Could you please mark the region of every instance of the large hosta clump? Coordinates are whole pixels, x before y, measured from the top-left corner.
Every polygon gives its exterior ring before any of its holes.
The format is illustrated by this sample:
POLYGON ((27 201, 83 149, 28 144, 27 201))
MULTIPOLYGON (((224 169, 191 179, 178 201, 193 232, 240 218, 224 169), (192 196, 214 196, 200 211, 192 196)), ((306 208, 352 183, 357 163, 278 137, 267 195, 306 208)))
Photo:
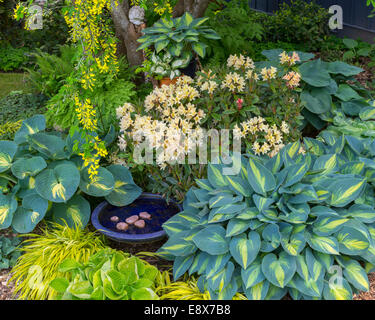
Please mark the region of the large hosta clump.
MULTIPOLYGON (((375 161, 363 157, 372 155, 368 152, 370 141, 361 141, 351 137, 339 137, 326 133, 321 141, 305 138, 304 148, 309 151, 305 154, 300 153, 302 144, 298 143, 287 145, 278 155, 271 159, 260 158, 253 155, 242 157, 241 170, 237 176, 223 176, 224 165, 208 164, 208 179, 198 181, 199 188, 193 188, 188 192, 184 205, 184 211, 169 220, 164 227, 170 238, 160 251, 164 257, 174 259, 174 274, 175 280, 186 272, 200 275, 199 286, 201 290, 207 290, 213 299, 231 299, 236 292, 244 292, 249 299, 282 299, 287 293, 294 299, 351 299, 355 292, 369 290, 368 273, 375 263, 375 215, 374 204, 375 161)), ((375 156, 375 143, 371 143, 372 149, 375 156)))
MULTIPOLYGON (((112 165, 106 168, 100 167, 97 176, 92 180, 89 176, 88 169, 84 167, 82 159, 73 151, 74 145, 80 143, 79 137, 69 136, 64 139, 59 133, 47 133, 45 117, 41 115, 37 115, 25 121, 16 135, 14 141, 0 141, 0 230, 11 226, 16 232, 23 233, 31 232, 40 221, 49 213, 51 218, 55 221, 60 222, 64 220, 71 226, 79 225, 84 226, 88 223, 91 211, 89 202, 84 198, 83 194, 96 197, 103 197, 112 204, 118 206, 124 206, 134 201, 141 194, 141 189, 135 185, 129 170, 122 166, 112 165)), ((109 134, 103 141, 109 140, 109 134)))

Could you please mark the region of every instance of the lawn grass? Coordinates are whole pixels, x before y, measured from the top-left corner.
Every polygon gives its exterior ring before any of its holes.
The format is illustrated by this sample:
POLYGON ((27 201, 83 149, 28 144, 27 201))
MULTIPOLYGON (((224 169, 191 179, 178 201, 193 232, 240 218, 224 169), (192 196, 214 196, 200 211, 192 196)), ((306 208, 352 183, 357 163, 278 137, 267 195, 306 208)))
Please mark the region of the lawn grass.
POLYGON ((21 91, 28 92, 30 91, 26 83, 25 82, 25 74, 21 73, 0 73, 0 99, 2 98, 12 91, 21 91))

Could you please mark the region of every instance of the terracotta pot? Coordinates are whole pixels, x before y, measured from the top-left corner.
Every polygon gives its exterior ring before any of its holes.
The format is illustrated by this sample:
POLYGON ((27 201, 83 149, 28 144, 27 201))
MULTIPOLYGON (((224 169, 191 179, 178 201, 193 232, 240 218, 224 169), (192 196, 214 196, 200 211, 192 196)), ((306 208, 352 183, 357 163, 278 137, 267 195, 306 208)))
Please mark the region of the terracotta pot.
POLYGON ((161 79, 158 84, 159 88, 163 85, 167 85, 168 86, 172 84, 174 84, 178 81, 176 80, 180 77, 175 77, 174 79, 166 78, 161 79))

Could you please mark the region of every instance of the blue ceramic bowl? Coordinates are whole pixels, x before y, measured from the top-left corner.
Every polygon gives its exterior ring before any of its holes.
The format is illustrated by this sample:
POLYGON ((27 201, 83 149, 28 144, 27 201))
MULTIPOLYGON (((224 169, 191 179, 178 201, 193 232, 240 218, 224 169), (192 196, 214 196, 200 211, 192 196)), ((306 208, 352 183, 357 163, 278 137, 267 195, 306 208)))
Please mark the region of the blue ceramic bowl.
POLYGON ((173 216, 182 210, 182 206, 171 199, 168 204, 165 199, 160 195, 148 193, 143 193, 140 197, 131 204, 124 207, 119 207, 113 206, 106 201, 101 203, 92 213, 91 220, 94 227, 100 232, 115 241, 130 243, 145 243, 157 241, 163 239, 166 235, 165 231, 162 229, 162 225, 173 216), (134 215, 138 215, 141 212, 148 212, 152 216, 151 220, 145 220, 146 224, 144 229, 140 229, 134 226, 129 226, 128 230, 124 231, 117 230, 116 227, 118 222, 123 222, 129 217, 134 215), (112 222, 110 218, 114 216, 119 217, 119 221, 117 222, 112 222))

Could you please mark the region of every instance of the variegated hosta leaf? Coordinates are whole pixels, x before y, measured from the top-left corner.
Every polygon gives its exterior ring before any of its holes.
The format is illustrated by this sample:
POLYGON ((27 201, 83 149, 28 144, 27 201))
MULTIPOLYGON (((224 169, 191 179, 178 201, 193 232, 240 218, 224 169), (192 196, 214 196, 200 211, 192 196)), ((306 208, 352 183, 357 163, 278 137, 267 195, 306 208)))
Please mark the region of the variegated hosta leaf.
POLYGON ((369 291, 369 286, 370 288, 368 277, 365 269, 363 269, 359 262, 355 260, 351 259, 341 259, 341 261, 344 267, 344 275, 346 280, 350 283, 357 289, 361 291, 369 291))
POLYGON ((313 225, 313 232, 319 236, 328 236, 336 232, 345 225, 345 224, 349 219, 344 218, 339 216, 325 215, 320 215, 313 225))
POLYGON ((36 190, 39 195, 43 198, 49 201, 57 203, 67 202, 75 193, 79 185, 80 181, 80 175, 78 170, 75 166, 63 164, 64 165, 60 165, 53 169, 47 169, 38 174, 35 179, 36 190))
POLYGON ((375 222, 375 209, 372 207, 367 205, 361 204, 355 204, 349 208, 346 215, 347 217, 351 217, 365 223, 371 223, 375 222))
POLYGON ((271 283, 270 284, 267 295, 266 294, 265 300, 281 300, 286 294, 288 290, 285 286, 285 288, 281 288, 278 286, 276 286, 271 283))
POLYGON ((46 129, 46 120, 44 116, 42 115, 36 115, 22 122, 21 128, 19 130, 15 135, 15 139, 14 140, 18 145, 26 142, 27 141, 27 137, 35 134, 46 129))
POLYGON ((25 197, 22 202, 22 207, 19 207, 14 216, 12 224, 12 228, 19 233, 28 233, 34 230, 38 223, 44 218, 48 208, 48 201, 44 199, 37 194, 33 193, 25 197))
POLYGON ((281 240, 281 234, 280 234, 278 225, 274 224, 268 224, 264 229, 262 233, 263 242, 262 240, 260 251, 263 252, 271 252, 277 248, 279 247, 281 240))
POLYGON ((81 180, 79 186, 82 191, 87 194, 91 196, 98 197, 104 197, 109 195, 113 190, 115 186, 115 180, 111 172, 104 168, 100 167, 96 176, 91 179, 87 168, 82 171, 81 176, 81 180))
POLYGON ((280 252, 279 257, 272 253, 268 254, 263 258, 262 263, 262 271, 265 276, 269 282, 280 288, 284 288, 293 277, 296 271, 296 262, 295 257, 293 257, 284 252, 280 252))
POLYGON ((70 228, 78 227, 83 228, 87 225, 90 219, 91 211, 90 204, 84 197, 77 195, 72 198, 66 203, 59 203, 53 205, 53 218, 55 222, 62 224, 66 222, 70 228))
POLYGON ((335 207, 344 207, 354 200, 360 196, 363 191, 366 184, 366 179, 353 178, 351 177, 349 178, 338 178, 337 181, 330 185, 329 190, 331 192, 331 196, 328 200, 329 204, 335 207))
POLYGON ((179 233, 179 234, 169 238, 168 240, 159 251, 163 252, 167 252, 175 256, 180 256, 182 257, 193 254, 197 249, 197 248, 193 242, 194 241, 188 241, 184 238, 191 233, 188 231, 183 231, 179 233))
POLYGON ((229 284, 232 279, 232 277, 234 270, 234 266, 232 262, 228 262, 226 266, 214 275, 207 280, 208 286, 209 286, 211 290, 220 292, 229 284))
POLYGON ((11 225, 14 213, 16 212, 18 205, 17 200, 11 195, 4 195, 0 193, 0 230, 8 228, 11 225))
POLYGON ((242 195, 246 197, 249 197, 253 192, 252 188, 251 187, 248 182, 240 177, 234 176, 226 176, 226 178, 229 184, 231 189, 235 191, 237 194, 242 195))
POLYGON ((274 190, 276 186, 276 181, 271 171, 258 162, 252 159, 250 159, 247 167, 248 179, 249 182, 254 191, 265 196, 268 191, 274 190))
POLYGON ((335 281, 331 281, 331 283, 327 283, 325 284, 323 293, 326 300, 352 300, 353 294, 351 287, 347 281, 343 278, 341 277, 335 281))
POLYGON ((12 166, 11 170, 14 176, 15 176, 19 179, 24 179, 29 176, 34 176, 36 175, 47 167, 47 165, 45 161, 42 157, 37 156, 29 159, 22 158, 14 162, 12 166))
POLYGON ((194 255, 188 255, 190 256, 181 257, 177 257, 174 262, 173 267, 173 279, 176 281, 183 275, 185 274, 192 264, 194 260, 194 255))
POLYGON ((259 256, 257 259, 253 261, 249 267, 245 269, 241 268, 241 275, 243 283, 243 285, 246 290, 258 284, 263 281, 265 277, 261 269, 261 259, 259 256))
POLYGON ((243 203, 239 203, 241 204, 228 204, 221 207, 211 209, 208 220, 209 223, 213 223, 225 221, 230 219, 234 217, 238 213, 245 209, 247 204, 243 203))
POLYGON ((210 257, 207 268, 205 272, 207 279, 211 277, 223 269, 228 262, 230 260, 231 256, 228 252, 227 254, 217 255, 210 255, 210 257))
POLYGON ((28 139, 32 148, 38 151, 49 158, 56 160, 65 159, 67 156, 65 149, 66 145, 64 140, 57 136, 41 132, 31 135, 28 139))
POLYGON ((314 235, 315 234, 309 235, 306 231, 305 236, 307 241, 311 248, 320 252, 325 253, 332 255, 339 255, 339 245, 335 237, 322 236, 314 235))
POLYGON ((247 238, 246 234, 242 234, 238 236, 232 238, 230 242, 230 252, 235 260, 243 269, 247 269, 256 258, 258 254, 260 249, 261 243, 260 237, 258 233, 254 231, 251 231, 247 238))
POLYGON ((11 166, 12 165, 12 161, 17 151, 17 144, 13 142, 9 141, 0 141, 0 173, 7 171, 11 166))
POLYGON ((208 270, 208 265, 212 256, 205 252, 199 252, 199 253, 195 255, 194 259, 190 267, 189 268, 189 275, 193 275, 191 274, 196 273, 199 275, 200 275, 204 273, 208 270))
POLYGON ((245 293, 246 297, 250 300, 263 300, 266 298, 269 288, 270 284, 267 280, 263 280, 263 281, 253 286, 245 291, 245 293))
POLYGON ((135 184, 133 180, 132 176, 129 170, 123 166, 119 165, 112 165, 108 167, 107 166, 107 170, 112 173, 115 181, 113 190, 105 199, 111 204, 115 206, 126 206, 130 204, 136 200, 142 193, 142 189, 135 184))
POLYGON ((184 211, 183 211, 169 219, 168 221, 163 224, 163 228, 166 232, 169 237, 171 237, 176 234, 182 231, 185 231, 190 229, 194 226, 199 223, 199 218, 198 216, 194 214, 190 214, 184 211))
POLYGON ((281 240, 281 244, 285 251, 292 256, 297 256, 304 248, 306 244, 306 241, 304 236, 304 232, 300 232, 300 233, 291 234, 289 238, 289 236, 283 236, 282 234, 281 240))
POLYGON ((211 208, 215 208, 220 207, 238 202, 238 198, 237 197, 233 197, 233 195, 226 193, 221 193, 210 198, 209 203, 209 207, 211 208))
POLYGON ((227 226, 226 233, 226 237, 232 237, 243 233, 249 229, 249 225, 248 221, 240 219, 231 219, 228 224, 227 226))
POLYGON ((193 241, 199 249, 212 255, 219 255, 227 253, 229 249, 228 241, 225 237, 226 233, 225 229, 223 227, 216 225, 212 225, 204 229, 199 232, 193 237, 193 241))
POLYGON ((335 235, 339 244, 339 249, 341 253, 349 255, 360 255, 366 251, 370 245, 369 240, 366 236, 356 229, 349 227, 344 227, 339 231, 335 235))
POLYGON ((223 174, 222 170, 222 166, 218 165, 208 164, 207 175, 208 173, 208 180, 213 187, 218 188, 226 187, 228 184, 228 182, 223 174))

